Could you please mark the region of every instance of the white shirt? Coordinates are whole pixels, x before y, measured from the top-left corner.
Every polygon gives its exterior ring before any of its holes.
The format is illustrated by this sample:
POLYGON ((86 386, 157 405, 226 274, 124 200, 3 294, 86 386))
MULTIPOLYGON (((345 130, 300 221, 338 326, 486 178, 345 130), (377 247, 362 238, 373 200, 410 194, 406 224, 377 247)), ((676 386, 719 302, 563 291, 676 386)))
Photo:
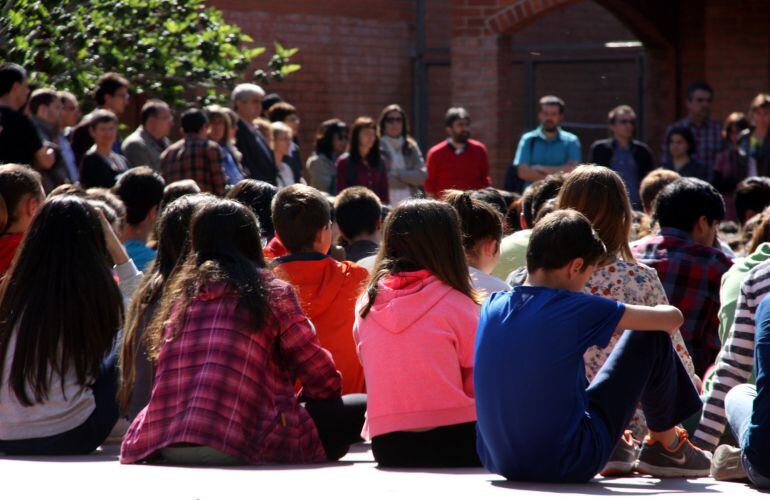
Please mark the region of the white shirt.
POLYGON ((471 276, 474 288, 479 292, 483 293, 488 296, 497 291, 507 291, 511 289, 509 285, 500 279, 496 277, 481 271, 471 266, 468 266, 469 272, 471 276))

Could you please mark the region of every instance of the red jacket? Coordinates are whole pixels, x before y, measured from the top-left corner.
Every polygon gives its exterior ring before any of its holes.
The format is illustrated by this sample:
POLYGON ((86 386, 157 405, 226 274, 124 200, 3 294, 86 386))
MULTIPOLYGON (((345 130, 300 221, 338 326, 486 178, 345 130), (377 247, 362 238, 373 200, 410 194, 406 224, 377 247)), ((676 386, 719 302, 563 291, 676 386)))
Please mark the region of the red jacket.
POLYGON ((178 337, 163 344, 157 364, 154 387, 149 403, 135 418, 125 436, 121 449, 121 463, 132 463, 149 457, 162 448, 179 442, 211 447, 252 464, 284 462, 319 462, 327 459, 313 420, 294 395, 293 383, 295 376, 303 382, 304 395, 312 399, 328 399, 340 396, 341 379, 328 352, 321 347, 310 323, 302 312, 292 287, 265 270, 260 276, 268 290, 271 313, 265 325, 255 329, 249 311, 238 304, 240 298, 232 289, 222 284, 206 284, 188 307, 184 325, 178 337))
POLYGON ((351 262, 339 262, 320 253, 307 253, 305 254, 294 254, 277 259, 274 271, 281 278, 294 285, 300 299, 301 306, 315 327, 321 345, 331 353, 337 368, 341 372, 343 379, 343 394, 365 392, 364 374, 357 353, 352 331, 353 329, 355 304, 363 289, 369 276, 367 270, 351 262))
POLYGON ((489 165, 486 148, 481 142, 469 139, 465 149, 460 155, 456 154, 451 144, 445 140, 429 150, 426 163, 428 175, 425 184, 426 191, 435 197, 440 198, 445 190, 449 189, 470 190, 480 189, 490 186, 489 165))

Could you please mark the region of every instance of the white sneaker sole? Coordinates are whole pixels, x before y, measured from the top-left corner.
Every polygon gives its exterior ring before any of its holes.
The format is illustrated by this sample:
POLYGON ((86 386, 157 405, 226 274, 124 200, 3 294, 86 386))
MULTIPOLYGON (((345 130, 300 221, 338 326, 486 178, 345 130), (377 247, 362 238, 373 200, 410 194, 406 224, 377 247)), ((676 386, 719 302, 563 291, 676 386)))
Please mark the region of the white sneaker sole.
POLYGON ((663 478, 686 477, 708 477, 710 473, 710 468, 700 469, 687 469, 672 467, 668 467, 658 466, 638 461, 637 462, 634 469, 639 473, 663 478))

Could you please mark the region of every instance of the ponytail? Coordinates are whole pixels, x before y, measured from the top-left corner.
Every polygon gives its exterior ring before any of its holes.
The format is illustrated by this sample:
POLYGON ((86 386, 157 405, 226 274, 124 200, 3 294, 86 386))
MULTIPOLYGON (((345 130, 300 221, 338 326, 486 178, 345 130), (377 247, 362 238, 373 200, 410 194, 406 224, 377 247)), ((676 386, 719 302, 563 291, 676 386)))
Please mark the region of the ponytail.
POLYGON ((478 243, 490 239, 500 243, 503 233, 503 227, 501 215, 495 207, 484 201, 474 198, 471 191, 447 190, 442 199, 451 205, 457 212, 459 216, 462 233, 463 246, 467 254, 471 254, 478 243))

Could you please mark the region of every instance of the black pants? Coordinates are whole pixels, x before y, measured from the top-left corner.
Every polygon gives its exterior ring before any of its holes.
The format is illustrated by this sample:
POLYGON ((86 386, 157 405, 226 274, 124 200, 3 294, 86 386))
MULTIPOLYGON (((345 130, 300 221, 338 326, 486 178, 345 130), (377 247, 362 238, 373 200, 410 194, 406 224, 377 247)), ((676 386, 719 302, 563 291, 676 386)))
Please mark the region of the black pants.
POLYGON ((363 394, 349 394, 336 399, 324 400, 310 400, 305 403, 305 407, 315 424, 328 459, 332 461, 338 460, 348 452, 350 445, 362 441, 360 434, 363 426, 366 409, 367 396, 363 394))
POLYGON ((429 431, 419 432, 396 432, 377 436, 372 439, 372 451, 375 459, 381 467, 476 467, 481 466, 476 450, 476 436, 475 421, 456 425, 440 427, 429 431))

